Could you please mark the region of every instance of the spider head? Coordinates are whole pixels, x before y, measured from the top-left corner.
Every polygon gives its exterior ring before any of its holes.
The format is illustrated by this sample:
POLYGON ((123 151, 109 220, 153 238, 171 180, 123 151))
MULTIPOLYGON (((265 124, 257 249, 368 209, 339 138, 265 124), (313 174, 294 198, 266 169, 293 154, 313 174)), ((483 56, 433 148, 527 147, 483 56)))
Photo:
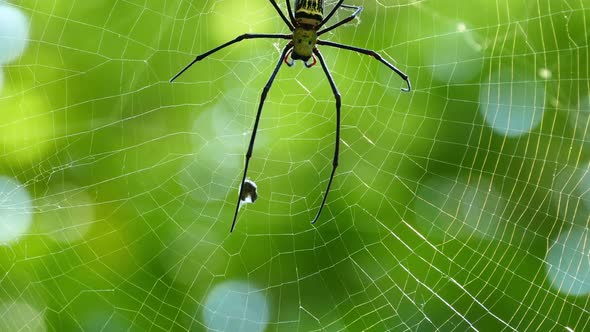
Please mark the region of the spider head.
POLYGON ((313 50, 315 47, 317 39, 317 35, 316 30, 312 29, 313 28, 308 29, 304 27, 297 27, 293 32, 293 52, 291 56, 293 60, 301 60, 307 62, 312 56, 313 50))

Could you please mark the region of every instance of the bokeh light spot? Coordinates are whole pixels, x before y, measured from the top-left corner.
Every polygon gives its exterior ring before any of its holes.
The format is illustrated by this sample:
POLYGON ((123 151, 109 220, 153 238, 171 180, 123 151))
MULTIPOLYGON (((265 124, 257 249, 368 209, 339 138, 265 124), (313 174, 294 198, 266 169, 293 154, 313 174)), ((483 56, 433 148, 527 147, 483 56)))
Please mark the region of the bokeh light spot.
POLYGON ((89 195, 84 191, 70 184, 64 184, 50 188, 44 196, 37 201, 37 208, 36 223, 40 231, 57 241, 66 243, 76 241, 81 239, 87 234, 94 219, 94 209, 93 202, 89 195))
POLYGON ((27 17, 18 9, 10 6, 4 5, 0 3, 0 64, 9 62, 19 57, 23 52, 29 38, 29 25, 27 17))
MULTIPOLYGON (((194 121, 191 138, 193 149, 191 158, 186 159, 183 171, 179 173, 179 180, 185 187, 191 191, 191 196, 195 201, 208 202, 225 200, 232 185, 243 168, 243 162, 250 136, 253 119, 236 117, 237 114, 246 110, 251 110, 253 106, 244 99, 243 95, 254 96, 258 97, 259 92, 251 89, 234 89, 228 91, 223 99, 202 112, 194 121)), ((258 135, 256 142, 256 149, 259 153, 267 144, 268 138, 263 135, 258 135)))
POLYGON ((578 296, 590 294, 590 241, 588 237, 588 230, 583 227, 575 226, 572 228, 561 232, 549 250, 546 260, 546 267, 549 280, 553 288, 564 294, 578 296))
POLYGON ((493 239, 497 237, 496 230, 502 221, 501 217, 507 202, 492 188, 490 180, 484 177, 469 180, 466 176, 458 179, 434 176, 421 183, 416 195, 415 207, 417 224, 430 240, 443 240, 451 238, 464 238, 475 237, 483 239, 493 239))
POLYGON ((463 32, 467 31, 467 27, 466 27, 465 23, 462 22, 457 25, 457 31, 462 32, 463 32))
POLYGON ((193 138, 194 158, 188 158, 184 167, 184 171, 179 174, 182 183, 191 190, 191 195, 196 201, 207 202, 214 200, 223 200, 227 193, 229 185, 240 167, 242 160, 242 138, 238 129, 234 131, 227 126, 231 119, 227 118, 225 129, 219 127, 219 118, 228 116, 221 104, 203 112, 195 121, 193 128, 194 134, 193 138))
POLYGON ((3 125, 0 131, 0 153, 3 153, 3 162, 8 162, 19 165, 36 161, 41 159, 54 148, 53 138, 55 133, 58 129, 54 120, 52 113, 48 111, 48 106, 49 102, 44 95, 39 95, 31 93, 23 94, 14 94, 7 89, 5 95, 11 96, 0 100, 0 120, 3 125))
POLYGON ((482 83, 480 90, 480 110, 483 114, 487 123, 499 134, 514 137, 528 133, 540 123, 544 111, 545 91, 543 83, 522 73, 503 70, 503 71, 493 73, 487 82, 482 83))
POLYGON ((552 77, 552 73, 549 69, 545 68, 540 68, 538 72, 539 77, 546 80, 551 78, 552 77))
POLYGON ((267 327, 269 316, 269 306, 265 297, 260 290, 245 282, 229 281, 218 285, 212 289, 208 295, 203 308, 204 314, 204 321, 209 330, 220 331, 262 331, 267 327))
POLYGON ((0 331, 21 331, 42 332, 46 331, 46 328, 44 320, 44 315, 36 309, 27 303, 21 302, 13 302, 11 303, 4 303, 0 304, 0 331))
POLYGON ((0 176, 0 244, 8 244, 17 240, 28 231, 32 223, 32 207, 31 198, 27 190, 17 180, 4 176, 0 176))
MULTIPOLYGON (((214 40, 216 44, 220 42, 224 43, 234 38, 239 34, 258 31, 273 31, 273 21, 267 18, 277 15, 272 6, 260 6, 258 1, 250 0, 235 2, 221 2, 215 6, 216 10, 220 15, 213 15, 212 28, 209 39, 214 40), (228 24, 229 18, 230 16, 232 24, 228 24)), ((240 46, 234 49, 244 52, 249 48, 240 42, 240 46)), ((265 51, 271 51, 270 47, 265 51)))
POLYGON ((446 33, 439 32, 433 39, 426 40, 424 47, 430 51, 423 53, 422 61, 426 68, 432 71, 434 78, 441 82, 448 83, 467 83, 480 75, 483 65, 483 59, 481 51, 481 46, 478 41, 480 39, 475 32, 468 31, 465 23, 461 23, 451 25, 443 23, 446 27, 446 33))

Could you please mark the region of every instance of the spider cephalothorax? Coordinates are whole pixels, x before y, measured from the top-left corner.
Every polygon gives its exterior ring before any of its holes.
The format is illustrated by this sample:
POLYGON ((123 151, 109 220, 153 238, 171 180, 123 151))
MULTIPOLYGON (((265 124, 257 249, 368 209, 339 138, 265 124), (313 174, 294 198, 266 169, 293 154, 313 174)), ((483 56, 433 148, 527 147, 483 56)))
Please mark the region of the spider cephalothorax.
MULTIPOLYGON (((296 27, 293 32, 293 50, 290 57, 294 60, 301 60, 306 63, 313 55, 313 50, 316 46, 317 40, 317 31, 313 29, 309 29, 302 27, 296 27)), ((287 63, 292 66, 292 62, 289 62, 287 58, 287 63)))
POLYGON ((244 200, 249 199, 254 202, 258 196, 256 192, 256 187, 253 182, 246 179, 249 163, 252 153, 263 106, 268 92, 284 60, 291 67, 295 60, 302 60, 307 67, 311 67, 317 63, 316 56, 319 61, 331 87, 336 100, 336 136, 332 170, 321 204, 315 217, 311 223, 315 223, 319 218, 326 201, 333 180, 339 157, 341 105, 341 97, 321 53, 316 46, 321 45, 348 50, 371 56, 379 61, 395 72, 406 82, 407 86, 403 91, 408 92, 412 89, 407 75, 385 60, 377 53, 371 50, 356 47, 318 39, 323 34, 351 21, 362 11, 362 7, 343 4, 344 0, 339 0, 332 10, 324 17, 324 7, 323 0, 295 0, 295 16, 291 8, 291 0, 285 0, 289 18, 287 18, 274 0, 269 0, 292 33, 288 34, 243 34, 234 39, 204 53, 198 56, 170 80, 172 82, 182 74, 195 63, 228 46, 246 39, 276 38, 290 40, 284 47, 279 60, 262 92, 248 148, 246 153, 244 171, 238 192, 238 199, 230 231, 234 229, 239 209, 244 200), (355 11, 344 19, 326 28, 322 28, 330 19, 338 9, 351 9, 355 11), (311 63, 307 61, 313 59, 311 63))

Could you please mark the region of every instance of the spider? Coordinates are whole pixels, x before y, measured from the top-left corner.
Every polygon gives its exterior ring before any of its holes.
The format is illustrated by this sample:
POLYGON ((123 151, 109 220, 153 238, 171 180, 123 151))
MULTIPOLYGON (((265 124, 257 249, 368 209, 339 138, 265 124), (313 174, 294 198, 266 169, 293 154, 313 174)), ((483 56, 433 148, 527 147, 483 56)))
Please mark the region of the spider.
POLYGON ((173 77, 169 79, 171 83, 197 62, 222 49, 246 39, 284 39, 290 41, 284 46, 280 58, 262 92, 248 148, 245 157, 245 163, 242 180, 240 184, 238 198, 230 232, 234 230, 239 209, 248 188, 252 187, 246 177, 253 149, 264 102, 283 61, 289 66, 293 66, 295 60, 301 60, 307 68, 312 68, 319 61, 328 80, 335 98, 336 110, 336 121, 335 146, 331 174, 321 204, 315 217, 310 223, 314 224, 319 218, 326 201, 338 165, 339 155, 341 108, 341 97, 323 57, 316 45, 322 45, 347 50, 374 57, 402 78, 408 86, 401 91, 408 92, 412 89, 407 75, 384 59, 375 51, 319 39, 318 37, 336 28, 353 20, 362 11, 362 7, 343 4, 344 0, 339 0, 332 10, 324 17, 324 5, 323 0, 295 0, 295 12, 292 11, 290 0, 286 0, 286 4, 289 20, 285 15, 274 0, 269 0, 291 32, 290 34, 243 34, 230 41, 199 55, 173 77), (328 27, 323 27, 339 9, 349 9, 354 11, 350 16, 328 27))

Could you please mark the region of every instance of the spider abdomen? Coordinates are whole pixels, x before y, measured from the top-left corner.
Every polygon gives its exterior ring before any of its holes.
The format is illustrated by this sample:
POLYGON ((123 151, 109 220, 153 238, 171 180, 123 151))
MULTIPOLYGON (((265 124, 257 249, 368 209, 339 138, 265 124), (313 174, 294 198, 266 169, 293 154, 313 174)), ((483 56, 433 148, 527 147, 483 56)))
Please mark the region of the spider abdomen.
POLYGON ((310 26, 316 27, 320 24, 323 19, 323 0, 295 0, 295 18, 299 24, 311 25, 310 26))
POLYGON ((295 18, 296 22, 294 31, 293 32, 293 46, 292 59, 296 60, 300 59, 306 62, 312 57, 312 53, 317 41, 317 31, 320 26, 323 19, 323 0, 295 0, 295 18))

